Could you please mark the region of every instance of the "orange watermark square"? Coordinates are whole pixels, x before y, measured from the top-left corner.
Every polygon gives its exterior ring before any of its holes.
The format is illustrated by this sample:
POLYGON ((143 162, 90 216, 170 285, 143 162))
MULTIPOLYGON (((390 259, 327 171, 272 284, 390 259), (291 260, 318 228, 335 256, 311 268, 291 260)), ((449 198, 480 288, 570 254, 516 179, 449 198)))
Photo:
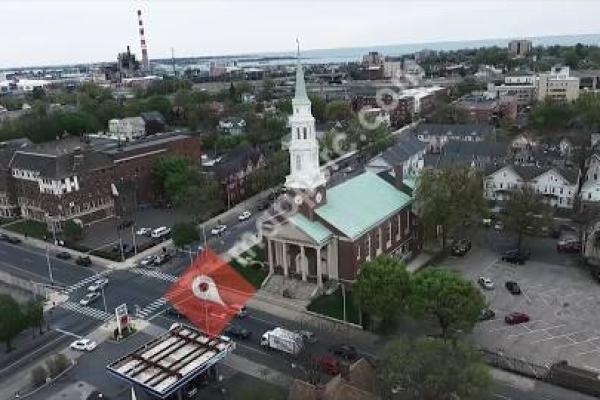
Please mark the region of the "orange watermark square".
POLYGON ((179 278, 170 287, 164 296, 175 309, 187 317, 197 328, 210 335, 217 336, 236 315, 255 292, 255 288, 230 265, 210 249, 205 248, 179 278))

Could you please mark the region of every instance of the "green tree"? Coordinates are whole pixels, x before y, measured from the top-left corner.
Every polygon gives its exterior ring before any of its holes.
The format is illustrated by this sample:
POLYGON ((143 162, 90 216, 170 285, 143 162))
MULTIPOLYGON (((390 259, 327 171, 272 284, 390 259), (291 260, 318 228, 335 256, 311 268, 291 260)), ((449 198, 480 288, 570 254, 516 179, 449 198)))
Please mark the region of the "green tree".
POLYGON ((46 370, 43 366, 36 366, 31 372, 31 382, 33 387, 38 387, 46 383, 46 380, 48 376, 48 372, 46 370))
POLYGON ((214 215, 224 209, 223 194, 223 189, 221 183, 211 176, 207 174, 199 173, 194 173, 191 180, 187 185, 176 192, 174 199, 176 205, 189 211, 194 217, 194 221, 202 221, 214 215))
POLYGON ((449 166, 440 170, 426 169, 422 171, 418 180, 415 198, 416 210, 421 219, 425 232, 426 238, 430 239, 441 238, 443 248, 445 248, 449 235, 459 231, 467 222, 477 220, 485 212, 486 206, 483 194, 483 185, 480 173, 472 169, 468 165, 458 164, 449 166))
POLYGON ((81 224, 72 219, 66 221, 63 229, 63 233, 67 240, 71 242, 75 242, 80 240, 83 238, 84 232, 83 228, 82 228, 81 224))
POLYGON ((311 106, 312 114, 315 117, 316 121, 320 123, 325 121, 326 117, 326 110, 327 104, 324 98, 318 95, 308 95, 311 102, 311 106))
POLYGON ((66 370, 71 364, 71 362, 65 354, 59 353, 52 357, 47 360, 46 363, 47 369, 50 377, 54 378, 58 376, 62 372, 66 370))
POLYGON ((365 312, 382 320, 394 320, 403 308, 410 289, 410 280, 404 264, 389 255, 381 255, 373 260, 362 265, 356 282, 353 286, 353 292, 354 298, 358 306, 365 312))
POLYGON ((26 326, 26 320, 20 306, 15 299, 8 295, 0 294, 0 314, 3 318, 0 318, 0 341, 4 342, 6 347, 6 352, 10 352, 12 349, 12 341, 26 326))
POLYGON ((335 100, 327 104, 325 108, 325 118, 329 121, 341 121, 350 120, 352 116, 350 105, 347 101, 339 100, 335 100))
POLYGON ((36 328, 38 328, 40 334, 43 333, 42 329, 44 318, 43 311, 43 303, 40 301, 30 301, 23 307, 24 316, 28 326, 32 328, 32 334, 33 336, 36 328))
POLYGON ((199 234, 197 229, 194 224, 188 223, 177 223, 172 228, 172 239, 175 246, 179 248, 183 248, 199 240, 199 234))
POLYGON ((469 344, 461 341, 449 342, 427 338, 418 339, 414 341, 402 338, 389 343, 381 352, 377 366, 377 375, 382 398, 386 399, 411 400, 477 400, 486 399, 491 396, 493 384, 489 369, 479 353, 469 344))
POLYGON ((262 84, 262 89, 260 93, 259 94, 259 99, 262 101, 270 101, 273 97, 273 93, 275 86, 275 82, 269 77, 263 79, 262 84))
POLYGON ((527 187, 511 190, 506 205, 506 213, 503 218, 506 227, 517 235, 517 248, 521 248, 523 236, 527 234, 537 234, 548 221, 547 211, 541 196, 532 189, 527 187))
POLYGON ((447 338, 451 331, 470 331, 474 326, 481 311, 485 306, 485 301, 479 290, 470 282, 465 280, 456 273, 443 269, 436 269, 430 268, 416 275, 412 282, 410 298, 408 302, 411 313, 418 317, 430 316, 436 318, 442 330, 443 337, 447 338))
POLYGON ((192 174, 191 164, 185 157, 175 156, 164 156, 156 160, 152 166, 152 174, 157 188, 163 196, 169 199, 173 199, 176 194, 182 190, 190 181, 192 174))

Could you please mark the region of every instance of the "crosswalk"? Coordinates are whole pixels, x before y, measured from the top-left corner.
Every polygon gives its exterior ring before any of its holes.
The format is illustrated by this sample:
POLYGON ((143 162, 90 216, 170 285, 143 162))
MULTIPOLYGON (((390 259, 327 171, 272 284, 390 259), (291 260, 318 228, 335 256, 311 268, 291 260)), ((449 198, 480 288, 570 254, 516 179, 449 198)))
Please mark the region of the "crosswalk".
POLYGON ((137 316, 141 317, 142 318, 146 318, 151 314, 166 304, 167 300, 161 297, 161 298, 155 300, 145 307, 141 309, 137 312, 137 316))
POLYGON ((178 279, 176 276, 169 274, 156 270, 140 268, 135 267, 128 270, 137 274, 146 276, 152 278, 166 281, 170 282, 174 282, 178 279))
POLYGON ((114 317, 113 316, 101 310, 92 307, 84 306, 74 302, 69 301, 65 301, 59 305, 60 307, 70 311, 84 315, 93 318, 103 321, 107 321, 114 317))
POLYGON ((86 286, 99 279, 111 273, 112 271, 108 269, 88 277, 76 283, 65 288, 64 291, 68 294, 73 292, 81 288, 82 287, 86 286))

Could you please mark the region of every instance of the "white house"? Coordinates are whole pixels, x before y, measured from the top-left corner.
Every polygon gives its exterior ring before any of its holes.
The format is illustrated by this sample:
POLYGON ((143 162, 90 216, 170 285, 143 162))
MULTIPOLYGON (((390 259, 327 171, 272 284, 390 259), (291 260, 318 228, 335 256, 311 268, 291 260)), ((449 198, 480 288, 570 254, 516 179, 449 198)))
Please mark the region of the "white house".
POLYGON ((586 162, 587 168, 584 178, 583 176, 583 183, 580 194, 582 202, 600 202, 600 154, 595 151, 586 162))
POLYGON ((543 197, 545 202, 553 207, 568 208, 572 208, 576 199, 579 177, 579 173, 573 170, 560 170, 557 168, 546 168, 533 166, 507 165, 489 170, 484 180, 484 194, 486 199, 496 201, 506 201, 510 195, 511 190, 527 186, 535 191, 543 197))
POLYGON ((145 123, 143 118, 139 117, 128 117, 130 118, 114 119, 109 120, 109 130, 104 134, 107 136, 116 139, 126 141, 131 141, 139 138, 145 135, 145 123))
POLYGON ((246 127, 246 123, 245 119, 238 117, 228 117, 220 120, 219 123, 219 128, 220 130, 229 134, 236 135, 243 133, 246 127))
POLYGON ((414 136, 409 133, 400 135, 395 144, 370 160, 366 166, 366 170, 376 173, 387 171, 394 176, 396 172, 401 170, 403 177, 412 178, 416 177, 424 166, 424 157, 427 150, 427 145, 419 140, 414 136))

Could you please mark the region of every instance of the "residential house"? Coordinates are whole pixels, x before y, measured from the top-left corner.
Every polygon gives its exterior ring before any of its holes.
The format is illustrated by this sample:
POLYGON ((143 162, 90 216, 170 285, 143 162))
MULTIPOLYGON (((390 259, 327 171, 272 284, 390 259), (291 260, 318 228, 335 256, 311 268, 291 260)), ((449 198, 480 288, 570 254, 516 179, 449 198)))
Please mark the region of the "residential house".
POLYGON ((394 105, 393 109, 388 109, 390 116, 391 125, 394 127, 400 127, 412 121, 415 108, 415 101, 413 96, 397 96, 393 98, 390 96, 383 96, 381 100, 374 94, 372 95, 358 95, 354 96, 351 102, 351 107, 354 112, 357 112, 362 109, 380 108, 382 106, 377 102, 380 100, 387 105, 394 105))
POLYGON ((505 201, 509 198, 511 190, 521 188, 527 186, 542 196, 547 204, 553 207, 562 208, 573 208, 578 190, 579 176, 579 172, 575 170, 560 169, 552 167, 546 167, 511 165, 504 166, 492 166, 486 172, 486 176, 484 180, 484 192, 486 199, 500 202, 505 201))
POLYGON ((204 170, 212 175, 220 181, 223 187, 223 191, 225 204, 229 207, 240 202, 249 196, 251 192, 248 186, 248 178, 254 171, 266 165, 266 149, 259 147, 240 147, 226 152, 213 159, 204 158, 202 164, 204 170))
POLYGON ((473 168, 480 170, 485 170, 489 167, 493 166, 504 165, 508 158, 509 152, 507 143, 484 141, 474 141, 452 140, 443 147, 439 153, 434 153, 426 154, 424 158, 424 167, 437 169, 456 164, 466 164, 473 168))
POLYGON ((413 132, 416 137, 421 141, 427 143, 428 147, 428 152, 434 153, 438 153, 445 144, 450 140, 472 141, 475 142, 482 141, 488 138, 492 138, 495 134, 495 127, 485 124, 434 124, 424 123, 418 125, 413 132))
POLYGON ((238 117, 229 117, 219 120, 219 129, 224 132, 228 134, 234 135, 238 135, 244 133, 246 126, 246 122, 244 118, 238 117))
POLYGON ((404 178, 415 178, 423 167, 424 163, 424 159, 427 149, 427 144, 419 140, 413 134, 408 133, 400 135, 394 145, 371 159, 366 166, 366 170, 376 173, 387 171, 394 177, 397 171, 401 173, 404 178))
POLYGON ((517 116, 517 99, 511 96, 507 96, 496 98, 480 94, 470 94, 462 97, 453 103, 456 107, 465 111, 468 121, 472 123, 485 124, 493 124, 501 118, 506 118, 514 121, 517 116))
POLYGON ((583 182, 580 193, 580 197, 583 204, 598 204, 600 201, 600 152, 596 151, 590 155, 590 156, 586 162, 586 171, 583 178, 583 182))

